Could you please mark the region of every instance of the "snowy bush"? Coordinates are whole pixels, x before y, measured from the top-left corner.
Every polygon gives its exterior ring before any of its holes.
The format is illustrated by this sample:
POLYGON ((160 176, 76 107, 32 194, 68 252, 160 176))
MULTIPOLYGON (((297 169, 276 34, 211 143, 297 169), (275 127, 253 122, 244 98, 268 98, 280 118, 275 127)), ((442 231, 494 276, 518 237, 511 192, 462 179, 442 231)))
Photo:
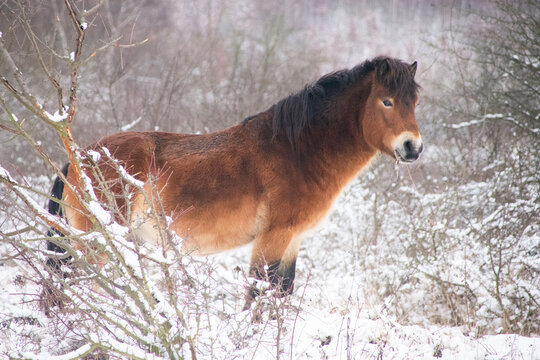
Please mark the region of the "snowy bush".
MULTIPOLYGON (((382 175, 392 171, 387 168, 375 169, 378 175, 363 177, 357 186, 372 190, 363 199, 365 225, 351 232, 358 238, 359 259, 365 258, 366 292, 374 291, 380 300, 385 300, 397 318, 416 323, 440 323, 465 326, 467 332, 514 332, 524 334, 536 334, 540 331, 537 320, 540 313, 538 288, 540 236, 539 228, 540 160, 538 144, 540 127, 538 103, 539 85, 538 38, 530 39, 536 25, 534 17, 538 15, 538 3, 534 1, 521 3, 498 1, 495 8, 489 7, 469 15, 476 31, 461 31, 443 35, 436 48, 448 56, 435 66, 434 73, 456 73, 455 77, 432 78, 424 85, 428 104, 421 104, 420 117, 434 117, 424 129, 424 140, 428 145, 421 164, 410 170, 397 170, 395 178, 382 175)), ((340 223, 346 222, 348 201, 337 207, 340 223)))

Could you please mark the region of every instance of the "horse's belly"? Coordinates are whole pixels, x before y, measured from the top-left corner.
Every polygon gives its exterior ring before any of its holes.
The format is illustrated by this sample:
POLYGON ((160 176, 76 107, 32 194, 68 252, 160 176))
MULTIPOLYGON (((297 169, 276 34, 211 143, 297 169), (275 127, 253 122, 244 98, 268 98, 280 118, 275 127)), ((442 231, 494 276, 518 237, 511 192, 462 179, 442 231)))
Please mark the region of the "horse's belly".
POLYGON ((248 244, 257 238, 266 225, 266 206, 262 203, 258 203, 247 198, 233 204, 216 204, 204 210, 193 209, 181 215, 173 222, 171 229, 184 239, 184 251, 200 255, 208 255, 248 244))

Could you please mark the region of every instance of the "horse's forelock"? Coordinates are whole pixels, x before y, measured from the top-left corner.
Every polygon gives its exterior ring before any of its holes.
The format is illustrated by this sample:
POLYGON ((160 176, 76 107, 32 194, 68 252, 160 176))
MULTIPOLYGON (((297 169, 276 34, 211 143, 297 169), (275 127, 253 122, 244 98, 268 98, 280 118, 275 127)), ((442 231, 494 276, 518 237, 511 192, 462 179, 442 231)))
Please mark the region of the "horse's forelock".
POLYGON ((414 75, 411 71, 411 65, 397 59, 382 57, 373 59, 374 66, 376 70, 376 75, 377 81, 383 85, 394 96, 405 103, 406 107, 412 105, 416 99, 419 88, 419 86, 414 79, 414 75))

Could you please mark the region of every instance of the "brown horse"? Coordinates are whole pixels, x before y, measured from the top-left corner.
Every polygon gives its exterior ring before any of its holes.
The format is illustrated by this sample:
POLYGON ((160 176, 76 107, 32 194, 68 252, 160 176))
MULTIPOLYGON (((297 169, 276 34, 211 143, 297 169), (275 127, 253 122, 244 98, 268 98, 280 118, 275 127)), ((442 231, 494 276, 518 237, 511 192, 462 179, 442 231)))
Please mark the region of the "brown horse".
MULTIPOLYGON (((125 216, 135 235, 141 239, 158 243, 157 223, 146 215, 149 206, 144 196, 157 189, 164 214, 172 218, 169 227, 184 239, 184 251, 199 254, 210 254, 237 247, 253 242, 250 273, 257 278, 267 279, 283 294, 292 292, 296 259, 303 234, 321 221, 342 189, 380 152, 400 162, 411 162, 417 159, 423 148, 415 118, 418 86, 415 81, 416 63, 407 64, 399 60, 379 57, 352 68, 328 74, 298 92, 283 99, 265 111, 247 118, 241 123, 220 132, 201 135, 193 135, 157 132, 125 132, 106 137, 89 148, 100 152, 103 146, 122 164, 129 174, 144 183, 144 192, 135 193, 130 204, 126 204, 121 187, 112 185, 109 189, 117 194, 117 206, 130 214, 125 216)), ((92 231, 92 224, 74 192, 66 186, 63 191, 64 214, 71 226, 84 231, 92 231)), ((97 162, 104 180, 113 181, 119 177, 117 170, 104 162, 97 162)), ((70 165, 66 179, 77 189, 78 181, 70 165)), ((103 202, 103 192, 97 195, 103 202)))

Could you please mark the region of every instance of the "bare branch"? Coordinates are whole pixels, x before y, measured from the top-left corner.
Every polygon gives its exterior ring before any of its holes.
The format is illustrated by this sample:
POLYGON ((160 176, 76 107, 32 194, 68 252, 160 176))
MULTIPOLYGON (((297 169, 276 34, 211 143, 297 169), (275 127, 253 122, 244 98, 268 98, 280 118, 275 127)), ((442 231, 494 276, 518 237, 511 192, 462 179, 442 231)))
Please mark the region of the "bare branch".
POLYGON ((82 18, 84 20, 88 17, 95 15, 99 9, 100 9, 104 2, 103 0, 100 0, 95 6, 90 9, 84 11, 82 18))
MULTIPOLYGON (((37 100, 31 94, 22 76, 22 74, 9 53, 5 48, 3 43, 4 42, 0 41, 0 53, 4 59, 4 60, 11 72, 14 76, 22 91, 20 95, 29 100, 33 105, 37 104, 37 100)), ((11 91, 18 94, 18 91, 13 91, 15 90, 13 86, 9 85, 8 88, 11 91)), ((7 81, 3 75, 2 78, 6 86, 7 81)))
MULTIPOLYGON (((58 33, 60 38, 61 48, 64 54, 63 53, 62 57, 69 58, 69 53, 66 33, 61 21, 60 14, 56 1, 51 1, 51 2, 55 16, 54 27, 55 25, 56 30, 58 33)), ((60 55, 56 56, 60 57, 60 55)))
POLYGON ((82 52, 82 48, 85 34, 85 27, 83 27, 74 10, 71 0, 65 0, 65 4, 67 8, 71 18, 75 29, 78 35, 76 41, 76 48, 74 53, 73 60, 71 66, 71 76, 70 99, 69 105, 70 111, 68 122, 69 127, 73 121, 77 99, 78 81, 78 72, 80 64, 80 57, 82 52))
POLYGON ((30 22, 26 15, 26 13, 23 6, 19 2, 20 9, 22 13, 22 22, 26 32, 26 34, 32 44, 33 47, 42 69, 53 86, 57 90, 58 110, 60 115, 63 115, 64 109, 62 90, 61 86, 51 73, 45 63, 42 55, 36 40, 36 36, 31 27, 30 22))

